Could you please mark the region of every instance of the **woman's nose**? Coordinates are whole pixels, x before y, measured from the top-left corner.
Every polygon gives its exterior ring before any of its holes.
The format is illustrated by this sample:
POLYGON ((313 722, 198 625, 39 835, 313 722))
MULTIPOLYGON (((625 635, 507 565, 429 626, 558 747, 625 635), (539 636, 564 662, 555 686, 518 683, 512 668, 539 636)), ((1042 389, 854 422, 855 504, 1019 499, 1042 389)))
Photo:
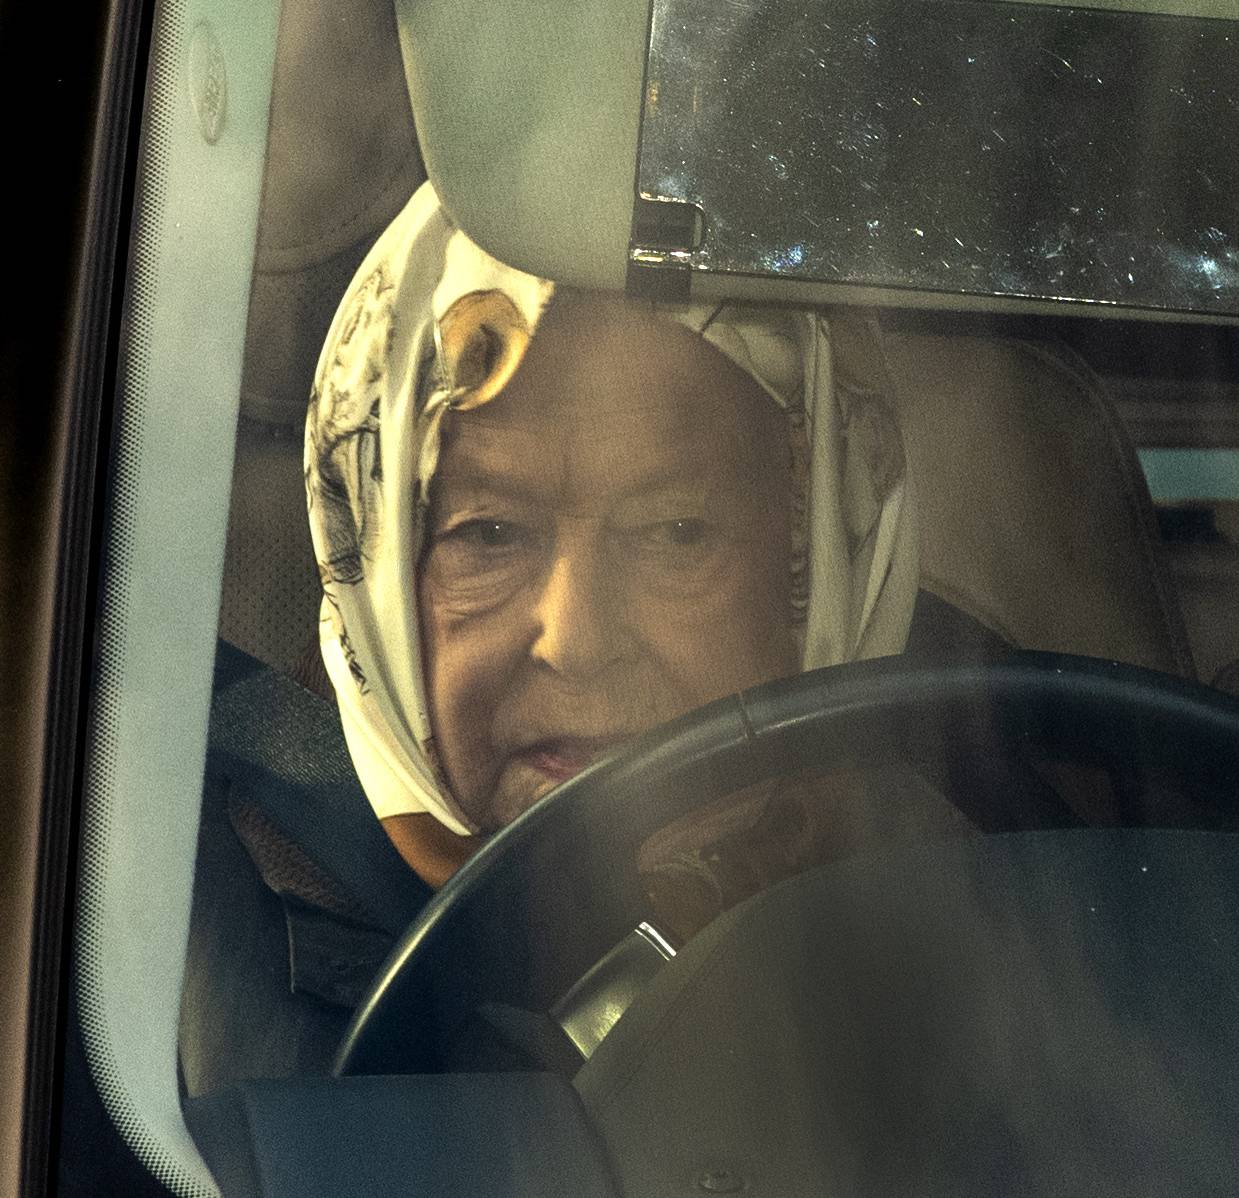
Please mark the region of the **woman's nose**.
POLYGON ((598 675, 623 657, 626 634, 622 616, 618 580, 610 576, 603 547, 590 544, 579 544, 556 553, 542 581, 535 607, 537 629, 531 651, 534 657, 570 680, 584 681, 598 675))

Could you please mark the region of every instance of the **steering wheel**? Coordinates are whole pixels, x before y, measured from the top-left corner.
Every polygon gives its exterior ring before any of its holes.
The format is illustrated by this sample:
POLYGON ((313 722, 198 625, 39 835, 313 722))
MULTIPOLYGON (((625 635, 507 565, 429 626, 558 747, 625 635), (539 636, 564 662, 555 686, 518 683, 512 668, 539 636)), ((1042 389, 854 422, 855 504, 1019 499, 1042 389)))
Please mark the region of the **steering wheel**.
POLYGON ((636 863, 637 849, 653 832, 720 795, 794 771, 901 762, 934 776, 951 760, 980 786, 964 787, 966 814, 985 831, 1079 826, 1081 818, 1048 787, 1004 794, 987 793, 986 768, 996 757, 1036 749, 1057 760, 1105 769, 1117 780, 1120 824, 1143 825, 1165 818, 1148 805, 1148 785, 1173 773, 1193 802, 1193 824, 1221 827, 1227 806, 1206 801, 1230 790, 1239 774, 1239 700, 1211 689, 1145 669, 1087 658, 1020 652, 997 664, 939 667, 892 658, 816 670, 722 699, 642 737, 617 756, 598 763, 552 792, 492 840, 439 892, 407 931, 354 1016, 337 1057, 336 1074, 436 1072, 452 1066, 452 1045, 478 1005, 489 1003, 541 1013, 648 915, 636 863))

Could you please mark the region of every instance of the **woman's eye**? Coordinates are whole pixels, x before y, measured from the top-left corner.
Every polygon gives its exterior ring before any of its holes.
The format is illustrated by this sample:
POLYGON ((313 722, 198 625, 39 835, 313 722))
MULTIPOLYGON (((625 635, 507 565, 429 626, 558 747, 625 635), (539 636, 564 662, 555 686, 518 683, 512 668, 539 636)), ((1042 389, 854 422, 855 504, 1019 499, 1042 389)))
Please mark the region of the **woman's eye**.
POLYGON ((491 568, 500 559, 522 551, 534 545, 537 538, 535 531, 527 525, 506 519, 472 518, 450 524, 433 534, 431 543, 432 555, 454 564, 458 568, 491 568))
POLYGON ((645 523, 632 530, 625 538, 625 549, 629 555, 625 560, 625 567, 630 569, 634 582, 665 590, 668 595, 691 593, 717 576, 717 572, 728 560, 729 538, 725 529, 715 522, 696 517, 679 517, 645 523))
POLYGON ((472 588, 483 586, 493 589, 506 581, 515 581, 533 565, 540 547, 538 531, 530 525, 504 519, 472 518, 459 520, 432 534, 425 564, 426 576, 431 583, 443 589, 443 593, 463 601, 473 596, 472 588))
POLYGON ((648 525, 642 531, 642 539, 652 546, 665 549, 670 548, 686 549, 699 547, 706 543, 710 532, 710 527, 704 520, 697 518, 679 518, 648 525))
POLYGON ((699 545, 706 539, 707 527, 703 520, 687 518, 671 521, 666 526, 666 535, 672 544, 679 547, 689 547, 699 545))
POLYGON ((524 528, 510 521, 480 519, 469 521, 452 530, 449 535, 454 538, 488 549, 500 549, 509 548, 521 543, 525 539, 524 528))

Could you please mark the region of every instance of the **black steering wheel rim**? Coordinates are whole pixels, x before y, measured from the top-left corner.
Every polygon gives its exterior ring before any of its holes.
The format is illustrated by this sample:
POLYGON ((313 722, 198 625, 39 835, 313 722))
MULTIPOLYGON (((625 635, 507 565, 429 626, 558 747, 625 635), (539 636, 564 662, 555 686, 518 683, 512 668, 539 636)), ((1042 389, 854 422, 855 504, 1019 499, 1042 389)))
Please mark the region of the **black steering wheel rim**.
MULTIPOLYGON (((490 842, 440 891, 405 933, 356 1012, 337 1055, 335 1074, 436 1071, 446 1064, 441 1050, 470 1011, 486 1000, 542 1011, 647 914, 635 866, 636 849, 651 833, 714 797, 795 770, 853 764, 932 761, 950 744, 1038 746, 1066 759, 1137 771, 1170 769, 1194 786, 1217 793, 1239 775, 1239 700, 1207 687, 1135 666, 1065 655, 1019 653, 994 664, 929 666, 896 657, 812 671, 721 699, 647 735, 552 792, 490 842)), ((1004 812, 1006 829, 1063 826, 1073 819, 1065 805, 1004 812)), ((1140 822, 1133 810, 1123 822, 1140 822)))

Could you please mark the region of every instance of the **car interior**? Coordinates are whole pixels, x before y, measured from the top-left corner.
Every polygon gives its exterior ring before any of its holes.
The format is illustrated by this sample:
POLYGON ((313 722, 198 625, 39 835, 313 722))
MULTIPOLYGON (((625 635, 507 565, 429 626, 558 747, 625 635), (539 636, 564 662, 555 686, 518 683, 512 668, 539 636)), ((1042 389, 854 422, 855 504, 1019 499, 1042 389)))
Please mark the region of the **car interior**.
MULTIPOLYGON (((1163 291, 1119 305, 992 282, 948 294, 934 281, 803 282, 776 264, 765 277, 706 263, 702 292, 857 312, 878 337, 851 347, 840 315, 839 362, 861 389, 882 377, 921 505, 921 587, 993 633, 1014 655, 989 673, 901 665, 898 658, 777 685, 655 734, 525 815, 433 895, 405 866, 379 826, 352 771, 319 649, 321 587, 305 514, 305 407, 319 351, 341 295, 374 240, 428 175, 471 235, 517 264, 579 285, 654 292, 688 285, 665 224, 639 262, 630 237, 636 125, 654 138, 662 110, 649 97, 658 46, 711 52, 701 5, 259 4, 240 14, 219 0, 160 6, 155 20, 128 299, 128 345, 110 471, 109 571, 101 599, 75 976, 82 1046, 105 1111, 144 1167, 174 1194, 1227 1193, 1239 1143, 1230 1012, 1239 989, 1234 778, 1239 777, 1239 426, 1234 283, 1199 302, 1163 291), (643 839, 743 782, 791 770, 881 767, 893 752, 936 761, 949 743, 974 793, 1002 793, 1011 808, 998 836, 886 847, 778 885, 732 909, 682 946, 651 927, 633 873, 643 839), (996 763, 1007 742, 1041 745, 1064 800, 1024 792, 996 763), (563 80, 575 71, 599 99, 584 111, 563 80), (580 183, 591 159, 611 154, 595 188, 580 183)), ((1026 21, 1024 51, 1076 87, 1076 58, 1055 21, 1097 18, 1088 35, 1121 53, 1150 45, 1157 31, 1123 21, 1178 21, 1186 44, 1212 37, 1236 15, 1123 12, 962 0, 930 5, 954 21, 1026 21)), ((778 4, 731 6, 762 45, 801 45, 807 35, 778 4)), ((907 6, 843 7, 861 69, 865 38, 914 24, 907 6)), ((1199 86, 1200 60, 1173 58, 1145 87, 1199 86)), ((91 1193, 81 1146, 68 1131, 61 1178, 91 1193)), ((1213 91, 1239 105, 1239 72, 1218 70, 1213 91)), ((992 50, 981 23, 951 53, 992 50)))

